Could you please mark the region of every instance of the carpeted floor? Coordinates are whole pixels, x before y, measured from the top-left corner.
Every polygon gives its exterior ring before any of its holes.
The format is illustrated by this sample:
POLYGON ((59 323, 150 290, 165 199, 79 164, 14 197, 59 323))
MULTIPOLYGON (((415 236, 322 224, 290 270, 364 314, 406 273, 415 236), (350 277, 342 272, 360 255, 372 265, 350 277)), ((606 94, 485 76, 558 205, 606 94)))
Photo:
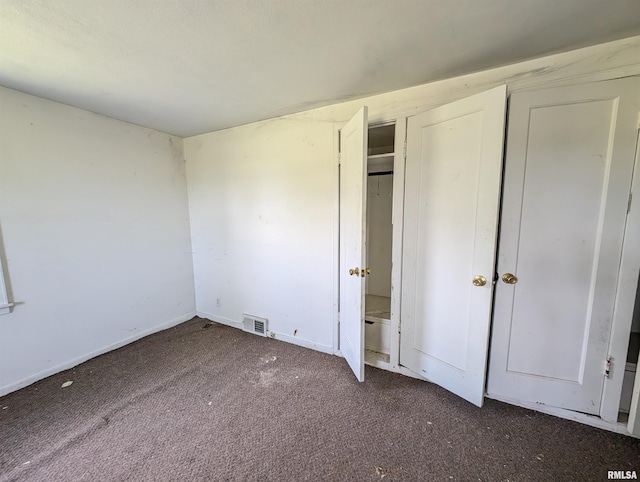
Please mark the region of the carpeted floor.
POLYGON ((343 359, 251 334, 196 318, 179 326, 151 336, 0 398, 0 481, 122 481, 126 480, 173 481, 320 481, 429 481, 433 480, 496 481, 568 481, 607 480, 607 470, 636 470, 640 477, 640 444, 639 440, 489 400, 481 410, 434 385, 367 366, 365 383, 357 383, 343 359), (62 389, 65 381, 74 383, 62 389))

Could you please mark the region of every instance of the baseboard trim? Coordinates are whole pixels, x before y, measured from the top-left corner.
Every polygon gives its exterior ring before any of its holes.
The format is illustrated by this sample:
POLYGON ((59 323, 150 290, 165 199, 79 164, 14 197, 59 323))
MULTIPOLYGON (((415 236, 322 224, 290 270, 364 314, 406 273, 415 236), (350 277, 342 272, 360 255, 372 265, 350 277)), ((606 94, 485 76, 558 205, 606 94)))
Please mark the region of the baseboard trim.
MULTIPOLYGON (((332 346, 317 343, 310 340, 302 339, 298 337, 288 335, 270 330, 269 329, 268 334, 270 338, 282 341, 321 352, 333 355, 335 354, 332 346)), ((215 322, 236 328, 242 330, 244 326, 242 322, 238 322, 230 319, 204 312, 197 311, 197 316, 215 322)))
POLYGON ((315 350, 324 353, 332 355, 334 354, 333 346, 321 344, 315 342, 297 337, 271 331, 269 333, 272 338, 303 347, 315 350))
POLYGON ((233 327, 239 329, 243 329, 243 323, 239 322, 226 318, 216 315, 211 314, 206 312, 197 311, 196 314, 198 317, 202 318, 218 323, 233 327))
POLYGON ((38 381, 60 372, 74 367, 86 361, 131 343, 151 334, 162 331, 189 320, 196 316, 196 312, 191 312, 168 321, 162 324, 138 333, 94 351, 64 362, 37 373, 14 383, 0 387, 0 396, 3 396, 32 384, 38 381))

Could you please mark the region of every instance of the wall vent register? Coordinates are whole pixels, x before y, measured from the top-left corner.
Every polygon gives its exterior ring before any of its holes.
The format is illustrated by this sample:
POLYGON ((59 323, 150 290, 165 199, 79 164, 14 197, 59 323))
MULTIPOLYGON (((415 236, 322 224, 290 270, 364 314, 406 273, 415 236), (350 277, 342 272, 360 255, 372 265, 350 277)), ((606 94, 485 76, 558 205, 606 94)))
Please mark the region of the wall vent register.
POLYGON ((247 332, 253 333, 262 336, 267 336, 267 327, 268 319, 259 317, 253 315, 243 314, 243 330, 247 332))

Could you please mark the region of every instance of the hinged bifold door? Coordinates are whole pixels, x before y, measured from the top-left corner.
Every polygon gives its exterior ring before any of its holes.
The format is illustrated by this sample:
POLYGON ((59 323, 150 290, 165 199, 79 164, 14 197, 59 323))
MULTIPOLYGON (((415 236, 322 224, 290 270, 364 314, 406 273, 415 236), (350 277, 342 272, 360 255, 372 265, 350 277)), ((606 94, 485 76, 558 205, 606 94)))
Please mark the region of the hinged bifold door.
POLYGON ((339 269, 340 291, 340 350, 359 381, 364 381, 364 318, 365 258, 366 223, 367 129, 368 125, 367 114, 367 107, 363 107, 346 125, 341 131, 340 138, 340 258, 339 269))
POLYGON ((511 96, 498 269, 500 277, 496 291, 488 388, 488 393, 499 398, 562 408, 599 415, 605 377, 614 373, 619 377, 624 369, 624 358, 608 351, 614 313, 637 136, 637 114, 640 107, 638 79, 625 79, 519 93, 511 96), (605 372, 609 354, 613 359, 610 373, 605 372))
POLYGON ((402 294, 402 323, 400 363, 421 376, 481 407, 483 400, 492 300, 501 177, 506 99, 506 86, 500 86, 489 91, 442 106, 408 119, 406 172, 402 294))

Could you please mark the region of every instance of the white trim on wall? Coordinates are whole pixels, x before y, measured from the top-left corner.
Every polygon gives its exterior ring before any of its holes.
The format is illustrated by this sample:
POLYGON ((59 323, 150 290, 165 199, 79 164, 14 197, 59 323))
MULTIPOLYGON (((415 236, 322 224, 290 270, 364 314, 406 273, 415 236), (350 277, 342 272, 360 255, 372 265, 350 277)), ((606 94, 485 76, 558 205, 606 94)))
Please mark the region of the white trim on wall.
POLYGON ((333 231, 333 257, 332 261, 333 271, 333 296, 334 304, 333 313, 334 317, 333 324, 333 354, 339 356, 343 356, 339 349, 340 325, 340 290, 340 275, 339 271, 340 249, 340 194, 339 190, 340 174, 340 130, 342 127, 342 123, 334 123, 333 148, 333 176, 334 180, 333 203, 333 221, 332 225, 333 231))

